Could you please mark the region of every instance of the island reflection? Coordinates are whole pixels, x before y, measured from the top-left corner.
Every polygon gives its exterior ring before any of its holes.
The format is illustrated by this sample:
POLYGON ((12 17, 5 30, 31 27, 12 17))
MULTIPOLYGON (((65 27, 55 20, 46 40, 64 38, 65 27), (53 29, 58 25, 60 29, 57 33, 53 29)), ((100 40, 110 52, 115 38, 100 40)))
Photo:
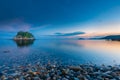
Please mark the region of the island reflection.
POLYGON ((14 41, 17 45, 19 47, 26 47, 30 46, 34 44, 34 40, 14 40, 14 41))

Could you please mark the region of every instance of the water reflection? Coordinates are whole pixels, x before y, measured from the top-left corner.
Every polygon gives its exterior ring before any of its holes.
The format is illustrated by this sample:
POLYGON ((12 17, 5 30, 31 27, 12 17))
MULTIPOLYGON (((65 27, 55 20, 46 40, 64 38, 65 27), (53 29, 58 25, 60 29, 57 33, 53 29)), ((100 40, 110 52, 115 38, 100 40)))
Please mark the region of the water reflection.
POLYGON ((120 42, 118 41, 113 41, 95 40, 39 40, 31 41, 33 40, 27 41, 14 41, 14 42, 10 40, 1 40, 0 43, 0 53, 3 55, 0 55, 0 65, 7 64, 5 65, 18 64, 34 63, 38 61, 39 61, 44 64, 45 63, 49 62, 48 61, 52 63, 55 61, 58 63, 59 62, 62 64, 82 64, 91 62, 97 64, 110 64, 110 65, 114 64, 113 60, 114 61, 118 64, 120 64, 120 42), (18 47, 15 46, 17 45, 18 47), (21 48, 18 48, 19 47, 21 48))
POLYGON ((14 41, 17 45, 19 47, 26 47, 32 45, 34 42, 34 40, 14 40, 14 41))
POLYGON ((113 52, 115 55, 115 53, 119 53, 120 49, 120 41, 113 41, 99 40, 87 40, 81 41, 83 40, 79 41, 78 40, 77 44, 82 45, 86 48, 89 49, 91 49, 99 51, 104 51, 113 52))

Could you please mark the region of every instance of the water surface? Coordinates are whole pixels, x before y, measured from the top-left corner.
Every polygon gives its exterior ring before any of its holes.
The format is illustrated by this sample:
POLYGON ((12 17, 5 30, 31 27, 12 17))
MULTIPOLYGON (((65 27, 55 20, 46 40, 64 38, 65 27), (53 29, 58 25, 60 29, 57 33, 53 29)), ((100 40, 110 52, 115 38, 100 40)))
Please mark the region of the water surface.
POLYGON ((36 40, 32 42, 16 42, 12 40, 0 40, 0 65, 23 65, 31 63, 32 64, 39 62, 42 64, 46 64, 48 62, 66 65, 72 65, 81 64, 92 63, 100 65, 101 64, 109 64, 111 65, 116 64, 120 64, 120 42, 118 41, 113 41, 95 40, 36 40))

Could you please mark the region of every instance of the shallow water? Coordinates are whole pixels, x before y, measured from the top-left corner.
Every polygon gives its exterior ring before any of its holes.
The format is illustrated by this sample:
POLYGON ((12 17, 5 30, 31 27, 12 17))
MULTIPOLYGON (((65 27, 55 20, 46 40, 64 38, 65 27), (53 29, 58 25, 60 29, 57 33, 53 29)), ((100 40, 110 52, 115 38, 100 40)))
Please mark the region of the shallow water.
POLYGON ((15 42, 12 40, 0 40, 0 65, 9 65, 7 66, 14 65, 23 65, 31 63, 32 64, 39 62, 42 64, 46 64, 48 62, 60 64, 66 65, 65 64, 69 65, 84 64, 88 63, 101 64, 113 65, 114 64, 120 64, 120 42, 116 41, 112 41, 96 40, 36 40, 32 42, 24 42, 17 43, 19 42, 15 42))

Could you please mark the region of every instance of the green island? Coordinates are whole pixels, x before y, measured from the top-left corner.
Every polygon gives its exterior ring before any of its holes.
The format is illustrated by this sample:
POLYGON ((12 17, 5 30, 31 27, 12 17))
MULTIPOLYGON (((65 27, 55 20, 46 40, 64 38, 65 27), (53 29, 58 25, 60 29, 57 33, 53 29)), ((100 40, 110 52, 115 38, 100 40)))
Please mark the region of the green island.
POLYGON ((15 37, 14 36, 14 40, 34 40, 35 39, 32 33, 28 32, 19 31, 15 37))

